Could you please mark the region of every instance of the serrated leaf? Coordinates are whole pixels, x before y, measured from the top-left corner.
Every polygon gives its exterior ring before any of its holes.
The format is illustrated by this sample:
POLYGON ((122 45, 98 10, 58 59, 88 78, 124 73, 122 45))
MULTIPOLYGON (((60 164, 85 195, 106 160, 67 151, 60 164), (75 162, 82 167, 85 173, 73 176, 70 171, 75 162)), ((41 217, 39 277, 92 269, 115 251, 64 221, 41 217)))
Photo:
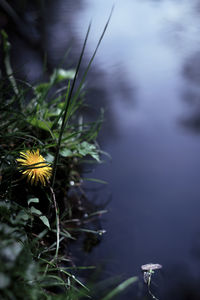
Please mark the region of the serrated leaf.
POLYGON ((99 155, 97 151, 96 146, 85 141, 80 144, 79 144, 77 148, 77 152, 82 156, 90 155, 99 162, 100 162, 99 155))
POLYGON ((50 229, 50 225, 48 220, 46 216, 43 215, 39 217, 44 224, 45 225, 50 229))

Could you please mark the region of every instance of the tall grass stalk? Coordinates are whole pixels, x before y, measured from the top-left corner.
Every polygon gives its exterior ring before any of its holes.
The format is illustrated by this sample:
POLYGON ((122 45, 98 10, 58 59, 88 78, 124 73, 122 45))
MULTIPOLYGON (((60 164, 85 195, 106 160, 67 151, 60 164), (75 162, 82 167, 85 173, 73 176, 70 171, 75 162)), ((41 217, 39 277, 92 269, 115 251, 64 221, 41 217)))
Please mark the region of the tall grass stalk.
POLYGON ((52 198, 54 204, 56 216, 56 220, 57 240, 56 251, 54 259, 57 259, 58 255, 59 247, 60 234, 59 221, 59 214, 55 196, 53 189, 55 181, 56 174, 58 161, 59 159, 59 155, 61 144, 63 133, 67 124, 69 121, 70 115, 67 116, 69 107, 72 101, 73 102, 75 103, 77 99, 82 86, 86 76, 94 59, 105 33, 111 18, 113 10, 113 7, 110 14, 110 15, 107 21, 100 38, 95 49, 93 54, 85 71, 82 79, 74 98, 72 97, 78 73, 79 72, 84 53, 88 38, 91 27, 91 21, 90 23, 87 30, 82 49, 78 62, 76 69, 75 75, 73 80, 71 88, 69 83, 66 96, 66 100, 65 109, 62 118, 62 122, 60 131, 56 148, 55 159, 54 159, 52 175, 52 180, 50 190, 51 190, 52 198), (69 90, 70 87, 70 92, 69 90))
POLYGON ((89 34, 91 27, 91 22, 90 22, 83 45, 82 49, 77 66, 75 75, 69 94, 67 94, 66 99, 66 105, 64 113, 62 119, 62 123, 60 132, 56 149, 56 152, 53 166, 52 179, 52 189, 54 186, 55 179, 59 155, 59 154, 61 143, 63 133, 66 126, 69 121, 70 115, 68 115, 68 110, 71 103, 71 102, 75 103, 79 95, 82 86, 84 82, 88 72, 95 57, 98 49, 101 43, 106 31, 110 21, 113 12, 114 6, 113 6, 111 10, 110 14, 98 42, 93 54, 85 71, 83 75, 82 79, 76 92, 73 98, 72 99, 72 95, 76 81, 77 77, 83 57, 89 34))
MULTIPOLYGON (((91 27, 91 23, 90 23, 88 28, 84 42, 77 66, 76 71, 72 84, 69 94, 67 92, 66 99, 66 103, 64 113, 62 118, 62 122, 60 131, 57 144, 54 162, 53 164, 52 181, 53 182, 51 184, 53 189, 55 181, 57 167, 60 149, 62 138, 66 123, 65 122, 71 99, 72 99, 72 95, 76 81, 77 77, 80 67, 83 56, 85 49, 89 33, 91 27)), ((69 88, 68 89, 69 91, 69 88)))

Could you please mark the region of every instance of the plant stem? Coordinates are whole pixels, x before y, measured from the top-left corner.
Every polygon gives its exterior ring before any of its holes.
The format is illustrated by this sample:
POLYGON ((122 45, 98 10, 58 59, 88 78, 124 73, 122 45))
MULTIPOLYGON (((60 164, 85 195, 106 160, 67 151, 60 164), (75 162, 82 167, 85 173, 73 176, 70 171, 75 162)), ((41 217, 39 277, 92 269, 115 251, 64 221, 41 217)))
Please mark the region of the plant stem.
POLYGON ((83 56, 85 49, 87 41, 91 26, 91 23, 90 23, 88 28, 84 42, 82 49, 77 66, 76 71, 72 84, 69 94, 66 99, 66 107, 62 118, 62 122, 58 140, 54 162, 53 166, 52 179, 52 189, 54 186, 56 173, 59 155, 60 148, 62 139, 62 137, 66 124, 65 120, 66 118, 72 96, 72 95, 77 77, 80 67, 83 56))
POLYGON ((50 189, 54 205, 55 209, 56 217, 56 237, 57 235, 56 240, 56 250, 54 258, 54 260, 56 260, 58 256, 59 247, 60 239, 60 228, 59 213, 57 204, 55 196, 55 194, 52 187, 50 185, 50 189))

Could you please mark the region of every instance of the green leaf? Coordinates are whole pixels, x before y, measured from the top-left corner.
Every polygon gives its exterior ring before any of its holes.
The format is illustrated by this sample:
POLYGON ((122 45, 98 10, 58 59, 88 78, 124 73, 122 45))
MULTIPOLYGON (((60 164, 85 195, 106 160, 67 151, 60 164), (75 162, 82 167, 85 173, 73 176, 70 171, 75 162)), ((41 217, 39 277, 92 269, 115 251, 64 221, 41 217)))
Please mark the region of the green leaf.
POLYGON ((55 117, 60 115, 61 111, 61 109, 60 108, 56 108, 50 111, 47 111, 46 116, 49 117, 55 117))
POLYGON ((97 148, 93 145, 88 143, 88 142, 85 141, 83 142, 78 146, 78 150, 81 155, 83 155, 83 156, 88 154, 96 149, 97 148))
POLYGON ((44 224, 45 225, 50 229, 50 225, 48 220, 46 216, 43 215, 39 217, 44 224))
POLYGON ((75 70, 73 69, 66 70, 62 69, 57 69, 57 71, 56 69, 51 77, 51 80, 55 80, 56 82, 60 82, 64 80, 70 79, 70 80, 74 79, 75 74, 75 70))
POLYGON ((134 276, 135 277, 132 277, 126 280, 120 284, 114 289, 105 296, 102 300, 109 300, 116 296, 123 291, 130 285, 134 283, 138 280, 138 278, 134 276))
POLYGON ((91 152, 90 154, 96 161, 100 162, 99 154, 96 152, 91 152))
POLYGON ((23 210, 19 211, 18 215, 16 217, 16 223, 22 221, 20 220, 24 221, 27 221, 29 219, 29 215, 23 210))
POLYGON ((28 205, 30 205, 30 203, 39 203, 39 199, 37 198, 30 198, 28 201, 28 205))
POLYGON ((30 209, 31 213, 35 215, 40 216, 42 215, 42 212, 34 207, 32 206, 30 209))
POLYGON ((64 149, 60 150, 60 155, 64 157, 68 157, 73 156, 73 152, 69 149, 64 149))
POLYGON ((44 121, 40 120, 35 117, 28 117, 27 119, 28 123, 29 123, 34 126, 47 131, 51 131, 50 130, 52 126, 52 122, 48 121, 44 121))
POLYGON ((99 162, 100 162, 99 154, 98 154, 96 146, 93 144, 87 143, 89 142, 83 141, 85 142, 80 143, 77 148, 77 152, 82 156, 90 155, 91 156, 96 160, 99 162))
POLYGON ((41 83, 40 85, 39 83, 36 87, 35 85, 35 90, 36 94, 40 94, 45 92, 49 89, 50 85, 50 83, 41 83))
POLYGON ((48 153, 45 157, 46 161, 49 163, 53 163, 54 159, 54 156, 52 154, 48 153))
POLYGON ((50 225, 48 220, 46 216, 42 215, 42 212, 34 207, 32 205, 31 210, 30 208, 32 214, 38 216, 40 219, 44 224, 45 225, 50 229, 50 225))

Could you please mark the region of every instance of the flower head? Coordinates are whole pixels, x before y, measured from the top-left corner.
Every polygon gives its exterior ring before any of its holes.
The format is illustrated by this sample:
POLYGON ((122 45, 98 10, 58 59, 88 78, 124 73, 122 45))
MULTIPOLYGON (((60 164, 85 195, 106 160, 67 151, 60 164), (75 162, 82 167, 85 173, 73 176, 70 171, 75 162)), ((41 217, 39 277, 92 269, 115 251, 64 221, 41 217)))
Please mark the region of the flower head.
POLYGON ((40 182, 45 186, 51 176, 52 172, 52 168, 50 166, 46 161, 43 156, 39 154, 39 149, 37 149, 37 151, 32 150, 28 150, 25 152, 20 152, 20 157, 22 157, 17 159, 17 160, 23 168, 21 171, 22 173, 26 178, 27 175, 27 180, 31 182, 31 184, 33 184, 37 185, 38 182, 40 182))

